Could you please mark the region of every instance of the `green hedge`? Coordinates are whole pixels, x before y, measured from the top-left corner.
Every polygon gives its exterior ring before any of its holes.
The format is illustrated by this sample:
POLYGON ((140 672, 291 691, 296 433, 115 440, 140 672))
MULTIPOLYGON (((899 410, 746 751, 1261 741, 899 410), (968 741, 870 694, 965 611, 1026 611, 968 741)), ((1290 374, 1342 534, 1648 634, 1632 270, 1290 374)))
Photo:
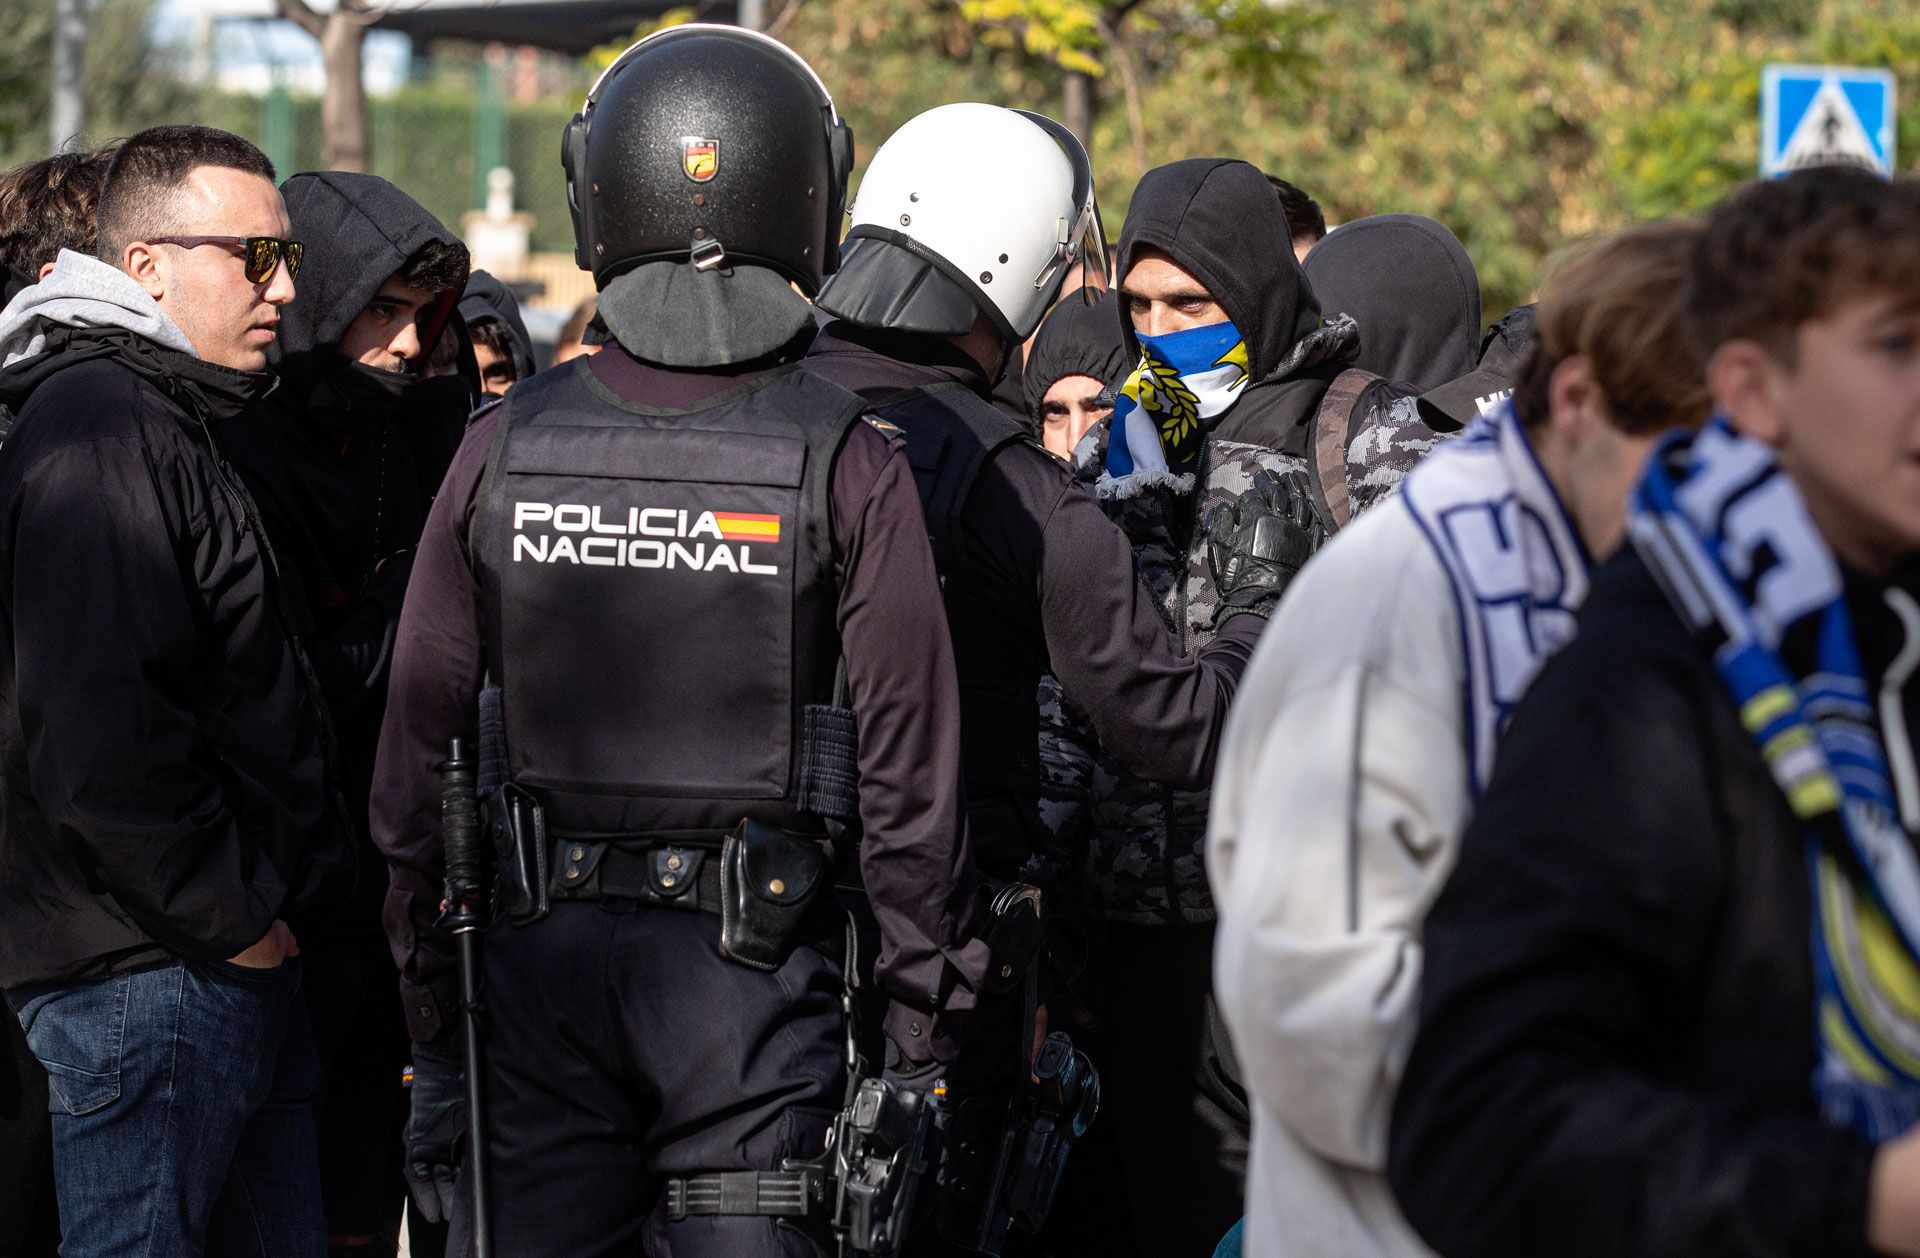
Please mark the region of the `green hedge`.
MULTIPOLYGON (((475 200, 477 155, 483 123, 483 95, 437 87, 410 87, 388 97, 368 101, 372 170, 406 191, 457 232, 463 213, 480 207, 475 200)), ((560 136, 577 103, 570 99, 501 104, 505 164, 516 173, 516 207, 534 215, 533 247, 537 250, 571 250, 573 242, 560 163, 560 136)), ((269 152, 284 175, 321 167, 320 101, 300 96, 274 103, 271 97, 227 95, 214 101, 208 122, 251 138, 269 152), (284 125, 275 126, 274 108, 283 110, 284 125)))

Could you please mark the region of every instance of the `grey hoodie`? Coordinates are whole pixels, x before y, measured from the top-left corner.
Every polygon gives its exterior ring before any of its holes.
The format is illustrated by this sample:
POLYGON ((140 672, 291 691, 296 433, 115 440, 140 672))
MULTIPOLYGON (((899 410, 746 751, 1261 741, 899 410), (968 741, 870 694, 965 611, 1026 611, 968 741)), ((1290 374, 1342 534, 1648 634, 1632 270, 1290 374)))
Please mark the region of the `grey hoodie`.
POLYGON ((47 277, 19 292, 0 314, 0 369, 43 351, 49 329, 58 327, 124 329, 169 350, 197 356, 194 346, 146 290, 120 269, 86 255, 63 249, 47 277))

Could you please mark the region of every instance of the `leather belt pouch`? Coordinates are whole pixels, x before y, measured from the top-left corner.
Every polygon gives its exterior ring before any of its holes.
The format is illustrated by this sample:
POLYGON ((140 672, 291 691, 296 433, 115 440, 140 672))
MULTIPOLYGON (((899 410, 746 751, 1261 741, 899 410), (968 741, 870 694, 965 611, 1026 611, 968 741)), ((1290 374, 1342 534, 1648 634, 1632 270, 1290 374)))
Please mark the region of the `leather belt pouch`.
POLYGON ((534 797, 509 782, 492 793, 485 802, 485 815, 496 858, 501 913, 514 923, 524 925, 542 919, 549 910, 549 847, 545 830, 543 812, 534 797))
POLYGON ((798 940, 809 907, 826 880, 829 864, 819 840, 790 834, 753 820, 745 820, 725 839, 721 852, 722 918, 719 951, 723 958, 760 970, 775 971, 787 960, 798 940))

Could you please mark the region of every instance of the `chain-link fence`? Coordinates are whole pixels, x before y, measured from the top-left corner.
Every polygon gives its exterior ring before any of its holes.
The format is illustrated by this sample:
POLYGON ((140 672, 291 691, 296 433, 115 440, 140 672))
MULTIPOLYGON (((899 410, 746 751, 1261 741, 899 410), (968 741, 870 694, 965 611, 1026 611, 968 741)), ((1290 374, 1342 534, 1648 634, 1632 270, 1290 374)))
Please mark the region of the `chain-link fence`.
MULTIPOLYGON (((507 100, 500 71, 484 63, 436 63, 429 80, 368 101, 370 170, 404 189, 449 226, 459 231, 463 213, 485 206, 488 172, 501 165, 514 172, 516 208, 533 215, 532 249, 571 252, 573 244, 560 163, 560 134, 589 85, 583 78, 576 91, 548 92, 533 100, 507 100)), ((208 122, 252 139, 267 153, 283 176, 323 167, 320 99, 275 90, 264 96, 226 95, 215 100, 208 122)))

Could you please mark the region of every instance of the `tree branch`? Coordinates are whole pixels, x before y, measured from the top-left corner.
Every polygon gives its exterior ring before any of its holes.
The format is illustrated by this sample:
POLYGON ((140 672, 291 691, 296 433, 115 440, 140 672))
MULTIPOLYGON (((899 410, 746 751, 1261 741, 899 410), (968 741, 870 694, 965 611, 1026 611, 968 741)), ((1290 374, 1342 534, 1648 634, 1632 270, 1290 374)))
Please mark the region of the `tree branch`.
POLYGON ((1111 58, 1121 82, 1133 153, 1139 173, 1144 173, 1148 166, 1146 131, 1137 70, 1131 47, 1115 21, 1103 15, 1099 20, 1099 29, 1108 46, 1111 58))
POLYGON ((324 19, 303 0, 276 0, 277 9, 281 17, 293 22, 315 38, 321 38, 324 28, 324 19))
POLYGON ((777 38, 799 11, 804 0, 789 0, 778 16, 767 28, 765 34, 777 38))

